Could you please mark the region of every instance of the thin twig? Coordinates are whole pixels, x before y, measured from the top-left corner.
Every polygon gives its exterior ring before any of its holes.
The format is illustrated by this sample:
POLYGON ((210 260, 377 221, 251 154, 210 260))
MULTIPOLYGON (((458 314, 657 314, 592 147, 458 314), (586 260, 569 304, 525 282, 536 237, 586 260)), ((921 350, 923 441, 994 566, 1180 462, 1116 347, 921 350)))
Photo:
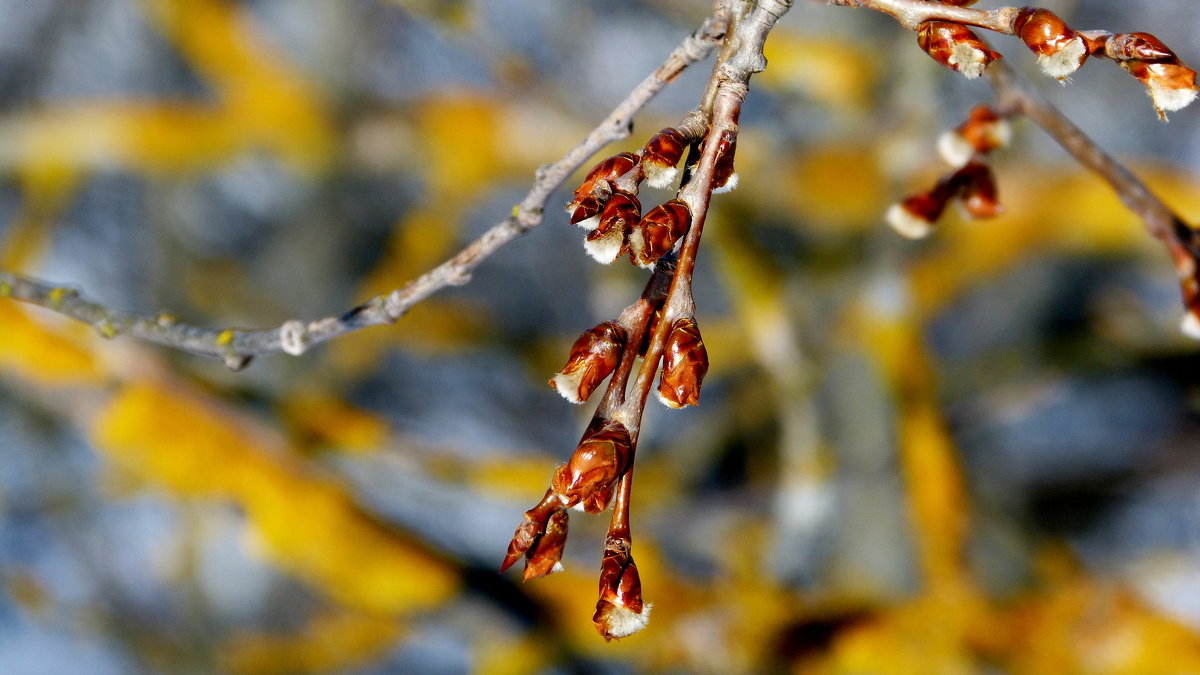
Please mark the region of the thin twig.
POLYGON ((280 351, 299 356, 309 347, 368 326, 394 323, 414 305, 446 287, 468 284, 474 269, 497 250, 542 223, 546 202, 562 182, 603 146, 629 137, 634 116, 689 65, 707 57, 724 37, 725 22, 711 18, 676 47, 661 66, 634 88, 588 136, 559 160, 536 170, 534 184, 508 217, 498 223, 451 258, 401 288, 372 298, 341 314, 311 321, 289 320, 277 328, 256 330, 210 329, 181 323, 168 314, 151 315, 119 310, 82 298, 77 290, 0 270, 0 296, 35 304, 92 325, 105 337, 128 336, 197 354, 217 357, 236 370, 246 366, 253 356, 280 351))
POLYGON ((1197 248, 1197 237, 1194 231, 1140 179, 1126 167, 1102 149, 1060 111, 1024 86, 1017 74, 998 61, 989 68, 990 80, 998 96, 997 108, 1002 112, 1020 114, 1030 119, 1045 131, 1079 163, 1105 180, 1113 189, 1124 205, 1142 220, 1149 232, 1169 246, 1183 246, 1195 252, 1197 248))

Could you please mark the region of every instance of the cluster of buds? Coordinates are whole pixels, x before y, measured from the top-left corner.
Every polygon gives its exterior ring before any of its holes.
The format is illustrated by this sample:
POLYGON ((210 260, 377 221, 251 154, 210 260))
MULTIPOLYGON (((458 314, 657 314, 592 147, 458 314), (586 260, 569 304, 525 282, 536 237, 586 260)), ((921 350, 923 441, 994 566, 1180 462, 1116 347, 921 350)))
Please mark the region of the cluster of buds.
MULTIPOLYGON (((703 138, 690 138, 675 127, 661 130, 636 153, 621 153, 602 161, 590 170, 567 206, 570 222, 586 229, 585 251, 606 265, 626 253, 633 265, 654 270, 641 298, 615 319, 590 328, 576 340, 562 369, 550 378, 549 385, 571 403, 582 404, 608 379, 608 389, 570 459, 555 470, 543 499, 527 512, 511 540, 501 573, 525 557, 525 580, 559 571, 567 533, 568 511, 574 509, 595 515, 613 507, 600 573, 599 596, 592 622, 606 641, 628 636, 646 627, 651 606, 643 601, 638 571, 631 554, 629 507, 637 432, 657 369, 659 377, 657 398, 672 409, 698 405, 701 385, 708 369, 708 355, 694 316, 691 283, 700 230, 693 230, 692 203, 706 206, 712 193, 731 190, 738 184, 733 162, 736 148, 736 111, 720 125, 710 122, 703 138), (699 161, 711 162, 701 171, 690 165, 688 175, 705 177, 699 182, 690 182, 673 198, 643 212, 637 193, 642 181, 656 188, 665 188, 678 176, 677 166, 689 148, 699 161), (642 365, 631 394, 627 389, 638 356, 642 365), (696 193, 707 190, 700 203, 696 193)), ((700 110, 690 114, 681 128, 695 129, 700 110)))
POLYGON ((562 570, 561 559, 567 536, 568 514, 551 490, 547 492, 542 501, 527 511, 510 544, 499 571, 504 572, 522 557, 527 558, 523 577, 526 581, 562 570))
POLYGON ((1182 63, 1175 53, 1153 35, 1144 32, 1115 34, 1104 31, 1074 31, 1063 20, 1048 10, 1036 8, 1023 8, 1014 21, 1014 32, 1038 58, 1039 65, 1047 75, 1063 80, 1080 68, 1089 56, 1112 59, 1146 86, 1156 111, 1165 120, 1165 112, 1178 110, 1190 104, 1197 96, 1196 72, 1182 63))
POLYGON ((912 239, 922 238, 929 235, 949 204, 954 201, 960 204, 965 214, 971 218, 991 218, 1002 212, 994 174, 984 157, 1009 142, 1012 133, 1006 120, 987 106, 980 105, 973 109, 965 122, 942 136, 938 143, 939 153, 955 170, 937 181, 930 190, 910 196, 889 208, 885 217, 889 225, 904 237, 912 239))
POLYGON ((600 162, 586 176, 566 207, 571 223, 589 231, 583 244, 587 253, 599 262, 608 265, 627 252, 632 263, 647 268, 673 247, 686 231, 690 221, 690 213, 683 201, 675 200, 651 210, 642 218, 641 205, 636 196, 641 182, 660 189, 669 186, 678 173, 677 166, 689 144, 688 139, 676 128, 665 128, 656 134, 636 153, 619 153, 600 162))
POLYGON ((960 73, 968 79, 974 79, 980 77, 991 62, 1003 56, 989 49, 982 39, 966 26, 958 23, 942 21, 926 21, 919 24, 916 32, 920 48, 936 61, 950 69, 960 73))

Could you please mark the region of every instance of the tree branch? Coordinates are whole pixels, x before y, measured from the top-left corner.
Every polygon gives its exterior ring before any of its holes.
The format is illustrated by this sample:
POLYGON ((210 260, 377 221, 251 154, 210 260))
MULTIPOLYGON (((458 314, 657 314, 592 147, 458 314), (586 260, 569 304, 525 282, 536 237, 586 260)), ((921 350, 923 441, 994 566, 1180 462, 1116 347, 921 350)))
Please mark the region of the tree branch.
POLYGON ((468 284, 474 269, 496 251, 541 223, 548 198, 579 166, 603 146, 629 137, 634 116, 688 66, 707 57, 724 38, 726 24, 721 18, 710 18, 676 47, 662 64, 638 85, 585 138, 558 161, 538 168, 531 188, 509 215, 445 262, 398 289, 375 297, 340 314, 311 321, 289 320, 276 328, 255 330, 211 329, 181 323, 169 314, 152 315, 119 310, 82 298, 78 291, 0 269, 0 296, 35 304, 94 326, 105 337, 128 336, 193 353, 221 358, 231 369, 243 369, 255 355, 278 352, 300 355, 311 346, 369 326, 394 323, 414 305, 446 287, 468 284))

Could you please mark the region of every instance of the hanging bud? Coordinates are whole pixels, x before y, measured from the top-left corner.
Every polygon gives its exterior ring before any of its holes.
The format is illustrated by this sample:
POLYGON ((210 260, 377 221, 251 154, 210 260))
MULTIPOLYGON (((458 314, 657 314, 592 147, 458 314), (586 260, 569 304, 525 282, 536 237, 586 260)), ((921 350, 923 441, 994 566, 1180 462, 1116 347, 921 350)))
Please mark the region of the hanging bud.
POLYGON ((736 150, 736 136, 733 131, 727 129, 721 132, 718 146, 716 163, 714 168, 713 189, 714 194, 730 192, 737 187, 739 180, 738 175, 734 171, 734 158, 736 150))
POLYGON ((643 601, 639 573, 630 552, 630 543, 628 539, 610 537, 606 542, 599 579, 599 597, 593 619, 596 628, 606 641, 623 638, 638 632, 647 626, 652 605, 643 601))
POLYGON ((928 236, 932 231, 934 225, 940 218, 950 200, 954 197, 958 189, 954 181, 943 177, 930 191, 911 196, 889 208, 885 216, 886 222, 898 233, 905 238, 918 239, 928 236))
POLYGON ((918 45, 936 61, 970 79, 979 78, 989 63, 1003 56, 990 50, 982 40, 969 29, 961 24, 941 21, 927 21, 921 23, 917 29, 918 45))
POLYGON ((691 405, 698 405, 701 384, 709 365, 707 351, 694 318, 684 318, 676 321, 670 330, 664 350, 660 381, 656 394, 660 402, 667 407, 676 409, 691 405))
POLYGON ((572 346, 567 363, 548 383, 570 403, 581 404, 587 400, 600 383, 614 371, 619 363, 626 340, 626 332, 618 323, 610 321, 598 325, 584 332, 572 346))
POLYGON ((639 159, 631 153, 620 153, 602 161, 591 169, 581 184, 574 192, 574 199, 565 207, 570 217, 570 223, 579 225, 585 229, 594 229, 598 224, 600 214, 607 199, 616 190, 614 181, 635 168, 639 159))
POLYGON ((618 192, 609 199, 600 215, 598 226, 587 235, 584 242, 585 251, 593 258, 603 264, 609 264, 616 260, 625 248, 628 233, 640 218, 640 204, 636 197, 618 192))
POLYGON ((646 214, 631 231, 628 240, 631 261, 641 267, 650 267, 660 258, 672 249, 677 241, 687 232, 691 218, 690 210, 685 202, 679 199, 674 199, 656 207, 646 214))
POLYGON ((993 109, 986 105, 977 105, 971 110, 966 121, 953 130, 945 132, 938 140, 938 153, 951 166, 960 167, 966 164, 977 154, 984 155, 1007 145, 1011 139, 1011 127, 1006 119, 997 115, 993 109))
POLYGON ((668 187, 675 179, 677 172, 676 167, 688 145, 687 139, 676 129, 668 127, 663 129, 650 139, 641 151, 641 164, 648 184, 652 187, 660 189, 668 187))
POLYGON ((1048 10, 1028 7, 1021 9, 1013 23, 1016 34, 1037 57, 1039 66, 1048 76, 1063 80, 1080 68, 1088 56, 1089 51, 1088 44, 1080 34, 1070 28, 1056 15, 1048 10))
POLYGON ((543 532, 535 540, 526 553, 526 563, 522 579, 526 581, 562 571, 561 560, 567 537, 568 527, 568 511, 560 509, 552 513, 545 525, 543 532))
POLYGON ((961 192, 961 202, 967 214, 973 218, 990 218, 999 215, 1003 210, 998 200, 997 187, 994 175, 989 165, 977 162, 971 162, 958 171, 952 179, 959 183, 961 192))
POLYGON ((552 489, 566 507, 573 508, 590 499, 599 491, 611 488, 611 484, 625 471, 632 453, 632 443, 629 433, 622 424, 611 421, 585 436, 567 463, 556 470, 552 480, 552 489))
MULTIPOLYGON (((557 496, 549 489, 541 501, 536 506, 525 512, 523 520, 516 530, 508 548, 507 553, 500 568, 501 574, 523 556, 533 555, 538 549, 538 543, 545 533, 553 516, 557 513, 564 512, 557 496)), ((565 542, 566 519, 561 519, 561 538, 557 534, 552 537, 551 545, 556 537, 565 542)), ((544 561, 546 556, 553 555, 552 548, 545 548, 538 561, 544 561)), ((561 545, 557 548, 561 551, 561 545)))
POLYGON ((1109 41, 1105 50, 1119 60, 1120 65, 1146 86, 1155 108, 1161 119, 1166 120, 1165 112, 1178 110, 1190 104, 1197 96, 1197 73, 1182 63, 1175 54, 1153 35, 1144 32, 1113 36, 1109 41))

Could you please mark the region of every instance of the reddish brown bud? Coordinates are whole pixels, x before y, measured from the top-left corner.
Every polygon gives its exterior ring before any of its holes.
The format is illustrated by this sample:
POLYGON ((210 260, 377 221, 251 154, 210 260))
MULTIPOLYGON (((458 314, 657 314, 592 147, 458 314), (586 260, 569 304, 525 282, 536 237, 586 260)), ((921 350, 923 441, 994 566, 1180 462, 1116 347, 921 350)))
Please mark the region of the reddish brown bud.
POLYGON ((568 527, 568 511, 560 509, 552 513, 545 525, 543 532, 536 539, 526 554, 526 564, 523 576, 524 581, 555 573, 562 570, 561 560, 567 537, 568 527))
POLYGON ((676 321, 669 332, 664 350, 660 382, 656 393, 660 401, 668 407, 676 409, 691 405, 698 405, 701 384, 709 365, 707 352, 695 320, 691 318, 683 318, 676 321))
POLYGON ((738 186, 738 176, 735 172, 734 160, 736 151, 736 136, 733 131, 726 129, 721 132, 718 143, 716 164, 714 168, 713 193, 722 193, 731 191, 738 186))
POLYGON ((619 324, 610 321, 598 325, 584 332, 572 346, 567 363, 548 383, 571 403, 580 404, 587 400, 600 383, 613 372, 619 363, 626 342, 626 332, 619 324))
POLYGON ((951 69, 961 73, 970 80, 981 76, 987 65, 1002 56, 987 48, 986 44, 968 28, 958 23, 939 21, 927 21, 920 24, 917 29, 918 45, 936 61, 951 69))
POLYGON ((606 542, 599 580, 599 597, 593 621, 598 631, 607 641, 626 637, 639 631, 647 625, 652 605, 643 601, 639 573, 630 552, 630 543, 628 539, 610 537, 606 542))
POLYGON ((678 173, 676 167, 688 145, 687 139, 676 129, 668 127, 663 129, 650 139, 641 151, 641 158, 643 170, 648 184, 652 187, 661 189, 668 187, 678 173))
POLYGON ((615 181, 636 167, 638 159, 634 154, 625 152, 617 154, 602 161, 593 167, 580 185, 575 191, 573 200, 566 207, 567 213, 571 215, 570 224, 578 224, 586 229, 593 229, 599 222, 591 220, 599 216, 607 199, 616 190, 615 181))
POLYGON ((953 130, 943 134, 938 140, 938 151, 945 161, 953 166, 960 167, 966 164, 975 154, 987 154, 1008 144, 1011 139, 1011 129, 1006 119, 997 115, 988 105, 978 105, 972 109, 966 121, 953 130))
POLYGON ((552 487, 565 507, 573 507, 593 497, 596 492, 610 488, 611 484, 625 471, 632 453, 632 443, 629 433, 621 423, 606 422, 598 431, 589 432, 577 447, 570 460, 556 471, 552 480, 552 487))
POLYGON ((626 240, 631 229, 640 219, 640 203, 634 196, 617 192, 609 199, 600 215, 598 226, 585 237, 584 247, 588 254, 602 264, 608 264, 617 259, 626 246, 626 240))
POLYGON ((973 5, 978 0, 940 0, 941 4, 955 6, 964 6, 962 7, 973 5))
MULTIPOLYGON (((539 540, 547 530, 549 522, 554 514, 562 511, 558 498, 552 490, 548 490, 540 503, 525 512, 523 520, 516 530, 508 548, 507 553, 500 568, 501 574, 523 556, 528 555, 531 550, 535 548, 539 540)), ((566 523, 565 518, 562 522, 562 537, 565 541, 565 529, 566 523)))
POLYGON ((631 231, 628 239, 631 261, 642 267, 648 267, 672 249, 677 241, 687 232, 691 219, 690 210, 685 202, 679 199, 674 199, 656 207, 646 214, 631 231))
POLYGON ((567 208, 570 215, 570 224, 579 226, 587 230, 595 229, 599 223, 599 217, 603 209, 607 195, 602 199, 593 194, 589 194, 580 201, 569 204, 567 208))
POLYGON ((962 204, 966 212, 973 218, 990 218, 999 215, 1003 210, 998 200, 998 192, 994 174, 988 165, 976 162, 971 162, 958 171, 952 179, 960 184, 962 204))
POLYGON ((1165 112, 1178 110, 1190 104, 1197 97, 1197 73, 1175 58, 1159 61, 1145 61, 1139 60, 1121 61, 1120 65, 1146 86, 1155 108, 1161 119, 1166 120, 1165 112))
POLYGON ((1014 23, 1016 34, 1038 58, 1039 65, 1047 75, 1062 80, 1079 69, 1087 58, 1089 50, 1087 41, 1078 33, 1070 28, 1054 13, 1044 9, 1027 7, 1021 10, 1014 23))
POLYGON ((933 226, 940 218, 949 202, 956 194, 959 186, 952 180, 945 178, 937 183, 932 190, 911 196, 889 208, 885 217, 888 224, 902 236, 911 239, 917 239, 925 237, 932 232, 933 226))
POLYGON ((1177 55, 1155 36, 1149 33, 1138 32, 1129 34, 1120 34, 1109 36, 1105 43, 1105 55, 1112 59, 1120 61, 1137 60, 1152 61, 1177 59, 1177 55))

